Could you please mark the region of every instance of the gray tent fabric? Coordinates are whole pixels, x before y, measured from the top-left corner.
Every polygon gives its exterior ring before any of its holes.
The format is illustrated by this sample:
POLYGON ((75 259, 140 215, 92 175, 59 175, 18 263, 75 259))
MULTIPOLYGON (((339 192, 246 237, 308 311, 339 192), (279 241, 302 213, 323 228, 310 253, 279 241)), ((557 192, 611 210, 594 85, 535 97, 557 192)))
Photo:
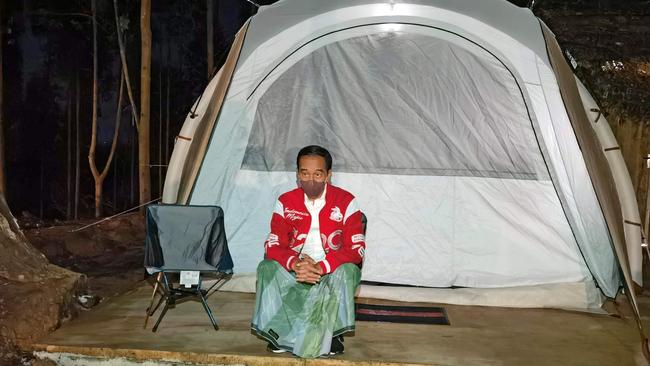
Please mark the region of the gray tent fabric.
POLYGON ((538 180, 550 179, 532 129, 530 118, 515 79, 495 57, 472 52, 438 38, 410 33, 389 32, 361 36, 330 44, 315 51, 294 65, 276 80, 260 100, 241 169, 264 171, 293 171, 295 155, 300 147, 319 141, 337 154, 336 172, 412 175, 464 176, 538 180))
POLYGON ((216 206, 157 205, 148 205, 146 213, 146 230, 144 266, 162 271, 192 270, 199 271, 217 271, 227 273, 232 273, 233 263, 228 247, 224 226, 224 217, 223 210, 216 206))

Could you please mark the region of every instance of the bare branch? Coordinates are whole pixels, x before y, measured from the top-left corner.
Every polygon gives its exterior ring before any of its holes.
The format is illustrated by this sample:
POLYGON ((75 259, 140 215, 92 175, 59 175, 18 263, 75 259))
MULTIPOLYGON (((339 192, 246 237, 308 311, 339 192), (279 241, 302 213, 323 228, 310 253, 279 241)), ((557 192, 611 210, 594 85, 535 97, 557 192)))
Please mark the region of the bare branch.
POLYGON ((102 172, 100 177, 102 181, 106 178, 114 156, 116 149, 119 135, 119 131, 121 122, 121 112, 122 114, 121 106, 122 104, 125 79, 124 73, 121 74, 120 86, 119 90, 117 112, 116 114, 115 125, 110 153, 104 168, 102 172))
POLYGON ((113 0, 115 18, 117 35, 120 55, 122 66, 122 71, 125 77, 126 84, 127 88, 127 92, 133 113, 136 129, 139 129, 139 116, 136 104, 135 103, 132 90, 127 63, 125 47, 122 32, 122 28, 120 24, 119 19, 118 5, 117 0, 113 0))

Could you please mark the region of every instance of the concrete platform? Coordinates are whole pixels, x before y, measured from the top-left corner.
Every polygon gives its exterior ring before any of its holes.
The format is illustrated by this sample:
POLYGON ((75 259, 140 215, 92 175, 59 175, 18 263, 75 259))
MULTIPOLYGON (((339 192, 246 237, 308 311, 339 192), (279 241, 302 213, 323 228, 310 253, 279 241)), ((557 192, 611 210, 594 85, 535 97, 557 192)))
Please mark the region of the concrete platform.
POLYGON ((152 320, 145 331, 142 326, 152 287, 145 284, 127 294, 112 299, 83 314, 33 346, 39 358, 50 358, 61 364, 73 365, 142 364, 153 365, 176 364, 315 365, 377 365, 400 364, 467 365, 645 365, 633 320, 604 315, 545 309, 513 309, 488 307, 446 306, 451 322, 451 326, 357 322, 356 334, 345 338, 345 354, 328 359, 304 360, 288 355, 273 355, 265 351, 266 343, 252 335, 249 326, 254 304, 254 294, 222 292, 208 299, 221 327, 219 331, 213 330, 199 302, 182 303, 167 314, 156 334, 151 332, 152 320))

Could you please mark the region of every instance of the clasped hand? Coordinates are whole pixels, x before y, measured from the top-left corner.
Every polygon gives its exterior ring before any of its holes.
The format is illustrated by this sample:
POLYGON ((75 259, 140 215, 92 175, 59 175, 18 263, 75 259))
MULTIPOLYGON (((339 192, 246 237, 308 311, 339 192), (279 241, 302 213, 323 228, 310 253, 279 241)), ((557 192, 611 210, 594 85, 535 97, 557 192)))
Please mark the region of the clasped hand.
POLYGON ((303 255, 303 259, 299 259, 292 264, 292 269, 296 275, 296 281, 305 283, 314 284, 318 283, 322 275, 322 270, 318 263, 311 258, 307 255, 303 255))

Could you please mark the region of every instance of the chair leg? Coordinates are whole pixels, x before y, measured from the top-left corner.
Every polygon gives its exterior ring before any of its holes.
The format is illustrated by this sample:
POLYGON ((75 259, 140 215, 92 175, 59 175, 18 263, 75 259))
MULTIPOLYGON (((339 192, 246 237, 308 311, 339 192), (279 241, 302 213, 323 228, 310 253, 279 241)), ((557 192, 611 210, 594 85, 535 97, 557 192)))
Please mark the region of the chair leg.
POLYGON ((156 332, 160 323, 161 323, 162 319, 165 315, 170 306, 168 305, 170 304, 165 304, 165 306, 162 311, 157 321, 152 329, 152 332, 156 332))
POLYGON ((169 309, 175 307, 176 303, 177 294, 173 290, 169 292, 166 292, 166 302, 164 307, 156 323, 152 329, 152 332, 156 332, 160 323, 168 310, 169 309))
POLYGON ((166 297, 164 293, 159 295, 161 296, 155 306, 151 309, 149 311, 150 316, 154 316, 153 315, 164 301, 166 297))
MULTIPOLYGON (((156 283, 155 283, 153 292, 151 296, 150 306, 146 309, 146 315, 143 327, 143 329, 146 329, 149 317, 153 315, 153 314, 160 304, 160 300, 157 305, 152 312, 152 307, 154 302, 155 296, 158 291, 158 287, 161 279, 162 273, 163 272, 159 272, 157 275, 156 279, 156 283)), ((161 300, 162 302, 162 297, 161 300)))
POLYGON ((200 293, 200 298, 204 308, 209 317, 212 324, 215 330, 217 331, 220 329, 219 328, 208 305, 206 300, 202 293, 200 293))
POLYGON ((167 311, 175 306, 177 299, 182 299, 188 296, 198 296, 216 332, 219 330, 217 323, 207 302, 206 296, 209 292, 209 290, 201 290, 201 281, 199 278, 199 284, 194 290, 175 288, 169 283, 165 274, 161 272, 158 276, 149 308, 147 308, 147 317, 145 320, 145 329, 148 319, 148 317, 153 315, 162 302, 165 301, 165 305, 152 329, 152 332, 156 332, 161 322, 167 311), (156 292, 160 289, 162 289, 163 293, 156 306, 152 308, 152 307, 156 292))

